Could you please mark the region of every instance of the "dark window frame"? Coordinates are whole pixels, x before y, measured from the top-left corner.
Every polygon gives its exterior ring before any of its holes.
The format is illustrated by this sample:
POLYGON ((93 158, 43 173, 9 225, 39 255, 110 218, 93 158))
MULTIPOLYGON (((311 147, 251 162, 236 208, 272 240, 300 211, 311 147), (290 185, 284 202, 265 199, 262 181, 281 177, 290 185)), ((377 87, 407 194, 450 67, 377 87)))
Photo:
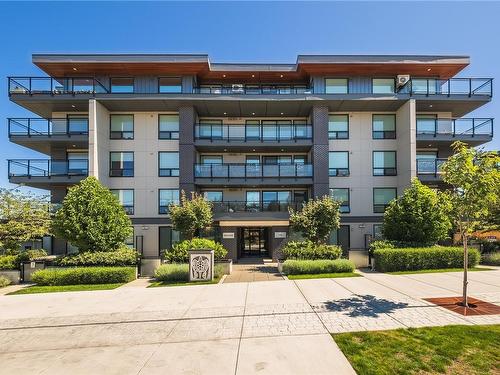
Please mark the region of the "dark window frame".
MULTIPOLYGON (((340 189, 347 190, 347 205, 340 204, 339 210, 341 214, 345 213, 349 213, 351 212, 350 207, 350 188, 339 187, 335 187, 333 188, 329 188, 330 190, 330 196, 333 198, 331 191, 335 189, 340 190, 340 189), (347 209, 346 211, 342 211, 341 208, 343 207, 347 207, 347 209)), ((340 202, 343 203, 345 202, 340 202)))
POLYGON ((327 95, 345 95, 350 94, 350 78, 348 77, 334 77, 328 76, 330 77, 325 77, 323 82, 324 86, 324 93, 327 95), (346 87, 347 89, 345 93, 327 93, 326 90, 327 86, 326 81, 329 79, 345 79, 346 81, 346 87))
POLYGON ((132 198, 133 198, 132 202, 132 206, 125 206, 122 204, 121 204, 125 211, 127 215, 134 215, 135 207, 135 189, 123 189, 119 188, 121 189, 110 189, 111 192, 116 191, 132 191, 132 198))
POLYGON ((134 114, 122 113, 111 113, 109 117, 109 133, 110 131, 109 138, 111 140, 134 140, 135 134, 135 116, 134 114), (112 128, 112 120, 113 116, 132 116, 132 137, 130 138, 124 138, 123 135, 125 133, 131 133, 128 131, 113 131, 112 128), (121 136, 116 138, 112 137, 113 132, 114 133, 119 133, 121 136))
POLYGON ((135 77, 131 76, 114 76, 109 78, 109 89, 110 93, 119 94, 131 94, 135 93, 135 77), (132 81, 132 91, 130 92, 113 92, 113 80, 116 79, 131 79, 132 81))
POLYGON ((180 193, 179 189, 171 188, 159 188, 158 191, 157 196, 158 194, 158 202, 157 200, 158 206, 158 214, 161 215, 169 215, 169 213, 168 209, 169 205, 166 206, 162 206, 161 203, 161 191, 164 190, 178 191, 179 193, 179 201, 180 199, 180 193), (163 211, 162 213, 162 208, 164 207, 165 207, 164 213, 163 211))
POLYGON ((377 95, 397 94, 397 77, 390 76, 386 76, 384 77, 371 77, 371 93, 377 95), (374 90, 374 85, 373 83, 374 79, 392 79, 394 84, 394 89, 392 93, 374 93, 373 88, 374 90))
POLYGON ((161 140, 170 140, 179 141, 180 131, 180 120, 178 123, 178 130, 176 131, 161 131, 160 129, 160 125, 161 119, 160 121, 161 116, 177 116, 179 119, 179 114, 159 113, 158 114, 157 118, 158 124, 158 139, 161 140), (168 136, 163 137, 161 133, 169 133, 168 136), (172 137, 173 133, 175 135, 176 133, 177 137, 178 138, 172 137))
POLYGON ((347 131, 330 131, 328 128, 328 139, 331 140, 348 140, 350 136, 350 118, 349 114, 339 113, 332 113, 327 116, 346 116, 347 118, 347 131), (340 133, 348 133, 346 134, 347 136, 345 137, 338 137, 339 132, 340 133), (335 137, 332 136, 331 133, 335 133, 335 137))
POLYGON ((180 177, 180 157, 178 158, 179 164, 178 168, 161 168, 160 165, 160 158, 162 153, 177 154, 180 156, 178 151, 159 151, 158 154, 158 177, 180 177), (162 170, 169 173, 169 175, 162 175, 162 170), (172 175, 172 171, 177 171, 177 174, 172 175))
POLYGON ((135 171, 135 156, 134 151, 110 151, 109 154, 109 177, 134 177, 135 171), (131 170, 129 169, 118 169, 115 171, 121 171, 122 175, 115 175, 113 174, 112 161, 111 155, 115 153, 120 153, 124 154, 127 153, 132 154, 133 164, 132 173, 131 175, 123 176, 123 175, 123 171, 127 170, 131 170))
POLYGON ((397 176, 397 151, 395 150, 373 150, 372 153, 372 175, 375 177, 393 176, 397 176), (379 168, 381 167, 375 167, 375 160, 374 155, 377 151, 378 153, 383 152, 390 152, 394 153, 394 158, 395 164, 394 168, 388 167, 379 168), (383 170, 383 174, 376 174, 375 172, 376 168, 378 170, 383 170))
MULTIPOLYGON (((158 76, 157 79, 157 89, 159 94, 179 94, 183 93, 182 76, 158 76), (175 78, 179 78, 180 82, 179 88, 180 86, 180 91, 178 92, 162 92, 161 89, 162 86, 160 84, 161 79, 166 79, 164 78, 168 78, 170 79, 175 78)), ((171 87, 176 87, 174 86, 168 86, 171 87)))
POLYGON ((329 164, 328 166, 328 171, 329 169, 328 176, 331 177, 349 177, 350 175, 350 153, 349 151, 341 150, 343 151, 340 150, 336 151, 329 151, 328 155, 330 156, 330 153, 347 153, 348 158, 347 159, 347 168, 331 168, 329 164), (347 171, 347 173, 343 174, 339 174, 339 171, 347 171), (334 170, 334 174, 332 174, 332 170, 334 170))
POLYGON ((374 140, 395 139, 397 138, 397 119, 396 114, 388 113, 373 113, 372 116, 372 139, 374 140), (374 117, 377 116, 393 116, 394 118, 394 131, 375 131, 374 128, 374 117), (376 132, 377 133, 382 133, 383 137, 375 137, 376 132), (386 135, 387 132, 387 137, 386 135))
POLYGON ((386 208, 388 207, 389 203, 385 204, 375 204, 375 191, 379 189, 391 189, 395 191, 394 199, 398 198, 397 197, 397 187, 373 187, 372 190, 372 199, 373 213, 384 213, 386 208), (378 209, 382 207, 382 210, 378 209))

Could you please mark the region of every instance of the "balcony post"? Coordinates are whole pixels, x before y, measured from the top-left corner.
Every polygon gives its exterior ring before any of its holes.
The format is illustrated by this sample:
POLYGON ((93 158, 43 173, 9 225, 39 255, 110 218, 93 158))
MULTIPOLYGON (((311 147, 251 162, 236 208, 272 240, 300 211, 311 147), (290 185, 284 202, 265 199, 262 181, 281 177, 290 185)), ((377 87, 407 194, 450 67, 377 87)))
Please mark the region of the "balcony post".
POLYGON ((469 92, 468 96, 471 97, 472 93, 472 79, 470 78, 468 79, 469 83, 469 92))
POLYGON ((32 94, 32 79, 33 78, 29 77, 29 91, 31 97, 32 94))
POLYGON ((472 137, 476 136, 475 135, 475 118, 473 118, 472 121, 472 137))
POLYGON ((438 129, 438 120, 437 118, 433 121, 435 122, 434 137, 438 136, 437 135, 438 129))

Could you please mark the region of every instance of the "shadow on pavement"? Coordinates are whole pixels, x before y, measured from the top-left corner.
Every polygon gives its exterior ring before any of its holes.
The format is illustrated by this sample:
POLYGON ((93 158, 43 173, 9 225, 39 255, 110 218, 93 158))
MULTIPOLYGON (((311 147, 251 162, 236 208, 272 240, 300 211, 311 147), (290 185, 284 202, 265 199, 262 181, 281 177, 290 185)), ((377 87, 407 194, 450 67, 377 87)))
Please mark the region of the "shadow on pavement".
POLYGON ((394 312, 393 311, 407 307, 409 303, 396 302, 376 297, 372 295, 356 295, 349 298, 339 300, 324 302, 324 307, 327 311, 334 312, 342 312, 351 317, 377 317, 382 314, 394 312))

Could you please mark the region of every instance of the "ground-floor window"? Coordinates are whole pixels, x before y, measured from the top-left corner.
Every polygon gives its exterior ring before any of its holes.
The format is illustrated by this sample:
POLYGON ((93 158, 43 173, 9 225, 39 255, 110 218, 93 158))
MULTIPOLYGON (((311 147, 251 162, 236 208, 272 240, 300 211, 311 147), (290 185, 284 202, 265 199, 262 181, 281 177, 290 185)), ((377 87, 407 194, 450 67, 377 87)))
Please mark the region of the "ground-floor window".
POLYGON ((173 248, 171 247, 181 240, 179 232, 172 229, 172 227, 159 227, 159 256, 162 256, 162 254, 173 248))
POLYGON ((329 243, 340 246, 342 249, 342 255, 347 257, 350 245, 350 225, 341 225, 338 229, 331 232, 330 237, 329 243))

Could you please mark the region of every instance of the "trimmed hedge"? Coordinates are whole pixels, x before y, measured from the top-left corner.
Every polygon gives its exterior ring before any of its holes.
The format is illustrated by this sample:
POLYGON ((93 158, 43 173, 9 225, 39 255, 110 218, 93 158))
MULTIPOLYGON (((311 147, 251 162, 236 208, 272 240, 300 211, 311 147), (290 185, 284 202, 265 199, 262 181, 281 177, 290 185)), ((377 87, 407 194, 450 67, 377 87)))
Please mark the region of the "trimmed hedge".
POLYGON ((341 256, 342 251, 340 247, 335 245, 328 245, 324 244, 316 245, 310 241, 291 241, 286 243, 282 249, 283 257, 286 259, 299 259, 304 260, 327 259, 337 259, 341 256))
POLYGON ((19 256, 13 255, 0 255, 0 270, 19 270, 20 268, 18 257, 19 256))
POLYGON ((11 284, 11 281, 7 278, 3 276, 0 276, 0 288, 6 287, 7 286, 11 284))
MULTIPOLYGON (((434 247, 416 248, 403 248, 381 249, 376 249, 373 253, 375 261, 375 270, 382 272, 409 271, 430 269, 463 268, 463 248, 459 247, 450 247, 432 246, 434 247)), ((479 263, 480 255, 479 251, 474 248, 469 248, 468 267, 474 267, 479 263)))
POLYGON ((283 264, 283 272, 290 275, 307 274, 339 273, 353 272, 355 267, 353 262, 346 259, 338 259, 332 260, 328 259, 314 260, 298 260, 288 259, 283 264))
POLYGON ((492 253, 484 254, 483 253, 481 263, 486 265, 499 266, 500 266, 500 252, 496 252, 492 253))
MULTIPOLYGON (((189 281, 189 265, 187 264, 171 263, 173 264, 165 264, 161 265, 155 270, 155 274, 154 276, 157 281, 168 282, 176 281, 187 282, 189 281)), ((222 277, 223 273, 223 265, 215 265, 214 270, 214 277, 218 278, 222 277)))
POLYGON ((134 249, 124 248, 114 251, 105 251, 95 252, 89 251, 65 256, 57 259, 55 263, 61 266, 133 266, 137 264, 139 255, 134 249))
POLYGON ((24 250, 19 252, 15 252, 8 255, 0 255, 0 270, 20 270, 20 263, 23 261, 29 261, 33 260, 47 256, 47 252, 42 249, 36 249, 34 250, 24 250))
POLYGON ((169 250, 164 250, 164 255, 165 259, 171 263, 187 263, 189 259, 188 250, 199 249, 209 249, 214 250, 214 256, 216 260, 224 259, 227 255, 227 250, 221 244, 209 239, 199 238, 194 238, 191 240, 185 240, 176 244, 169 250))
POLYGON ((47 285, 51 286, 58 285, 100 284, 119 283, 124 283, 132 281, 136 278, 136 269, 132 267, 76 267, 78 268, 54 269, 47 269, 36 271, 32 276, 32 280, 38 285, 47 285))

